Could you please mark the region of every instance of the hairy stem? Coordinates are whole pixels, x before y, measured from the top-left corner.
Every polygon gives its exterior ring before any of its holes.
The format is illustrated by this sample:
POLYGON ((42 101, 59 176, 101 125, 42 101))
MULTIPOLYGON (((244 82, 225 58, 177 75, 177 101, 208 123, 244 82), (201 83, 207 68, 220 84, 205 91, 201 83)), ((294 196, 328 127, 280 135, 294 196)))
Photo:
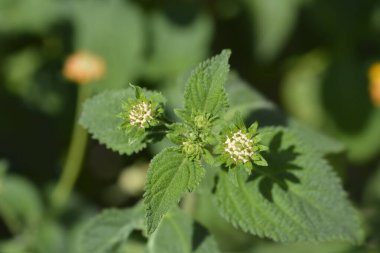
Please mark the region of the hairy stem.
POLYGON ((90 92, 89 88, 85 86, 80 86, 78 91, 76 109, 74 124, 70 143, 67 155, 62 174, 53 192, 52 197, 52 204, 54 210, 60 210, 66 204, 69 197, 76 181, 80 173, 82 165, 83 158, 85 153, 87 141, 87 133, 77 122, 80 115, 81 107, 84 100, 89 96, 90 92))

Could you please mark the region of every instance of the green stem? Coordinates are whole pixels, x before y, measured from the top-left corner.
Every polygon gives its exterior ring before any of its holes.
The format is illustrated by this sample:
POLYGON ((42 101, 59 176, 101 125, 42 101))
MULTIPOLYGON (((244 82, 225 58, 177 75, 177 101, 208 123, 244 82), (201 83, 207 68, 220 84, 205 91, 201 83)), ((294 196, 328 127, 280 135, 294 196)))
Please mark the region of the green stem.
POLYGON ((63 170, 63 172, 52 194, 52 204, 54 210, 60 210, 67 202, 76 181, 80 173, 82 165, 83 158, 85 153, 87 141, 87 133, 77 122, 79 118, 82 104, 89 95, 90 91, 89 87, 84 86, 80 86, 78 91, 76 108, 76 112, 74 124, 74 128, 72 134, 67 156, 65 164, 63 170))

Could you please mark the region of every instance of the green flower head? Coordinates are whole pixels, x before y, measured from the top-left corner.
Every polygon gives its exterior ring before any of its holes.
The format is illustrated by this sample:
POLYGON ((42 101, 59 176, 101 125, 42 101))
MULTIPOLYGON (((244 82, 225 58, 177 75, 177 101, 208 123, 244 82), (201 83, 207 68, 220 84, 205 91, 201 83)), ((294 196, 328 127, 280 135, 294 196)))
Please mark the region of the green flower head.
POLYGON ((211 118, 209 115, 197 114, 193 114, 184 122, 171 124, 169 127, 169 131, 167 137, 174 143, 181 146, 182 152, 190 159, 200 159, 206 151, 206 146, 212 142, 213 136, 211 132, 212 126, 211 118))
POLYGON ((242 166, 250 173, 253 168, 253 164, 261 166, 267 166, 267 163, 260 153, 261 152, 267 150, 266 146, 260 144, 261 139, 260 135, 257 131, 258 126, 257 122, 253 123, 247 130, 240 116, 237 115, 235 118, 235 122, 233 126, 225 129, 221 134, 219 143, 216 149, 216 153, 220 154, 219 161, 224 164, 228 167, 231 168, 242 166))
POLYGON ((186 155, 188 158, 193 159, 198 159, 200 158, 204 151, 204 147, 203 143, 200 143, 189 140, 185 141, 184 141, 181 146, 182 146, 182 150, 186 155))
POLYGON ((159 125, 164 111, 163 108, 163 101, 157 97, 153 95, 148 98, 148 97, 144 95, 140 87, 133 86, 136 91, 136 99, 130 99, 122 104, 122 111, 118 116, 124 120, 121 125, 121 129, 126 130, 126 131, 135 128, 142 130, 148 129, 148 128, 159 125))

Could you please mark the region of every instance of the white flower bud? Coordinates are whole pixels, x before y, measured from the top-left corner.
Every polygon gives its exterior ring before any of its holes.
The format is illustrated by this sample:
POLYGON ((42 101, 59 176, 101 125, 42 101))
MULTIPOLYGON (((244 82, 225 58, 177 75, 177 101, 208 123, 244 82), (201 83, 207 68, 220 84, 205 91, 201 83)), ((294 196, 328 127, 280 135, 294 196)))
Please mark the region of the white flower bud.
POLYGON ((132 107, 129 114, 129 120, 131 125, 133 126, 137 126, 143 128, 153 120, 153 114, 152 105, 149 103, 144 101, 132 106, 132 107))
POLYGON ((230 157, 233 160, 237 163, 241 162, 243 164, 249 161, 251 157, 254 153, 253 148, 253 141, 249 136, 247 133, 244 133, 240 130, 230 136, 226 138, 225 142, 224 143, 224 150, 230 157))

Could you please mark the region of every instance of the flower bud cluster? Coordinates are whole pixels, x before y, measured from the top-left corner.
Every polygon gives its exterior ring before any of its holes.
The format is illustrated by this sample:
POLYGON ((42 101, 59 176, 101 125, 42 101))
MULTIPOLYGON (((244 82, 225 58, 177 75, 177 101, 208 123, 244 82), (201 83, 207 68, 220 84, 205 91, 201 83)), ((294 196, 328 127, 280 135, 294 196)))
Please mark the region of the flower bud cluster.
POLYGON ((244 133, 240 130, 238 130, 238 131, 232 134, 231 136, 227 137, 224 143, 225 144, 224 148, 225 152, 229 154, 231 159, 235 161, 235 163, 244 163, 248 162, 253 155, 254 154, 253 147, 253 141, 249 136, 249 134, 245 133, 244 133))
POLYGON ((260 152, 268 150, 266 146, 261 144, 261 134, 257 131, 258 127, 257 121, 254 123, 247 129, 240 115, 235 115, 234 124, 226 127, 222 132, 221 130, 219 142, 214 151, 218 154, 217 161, 229 168, 243 167, 250 174, 255 165, 260 166, 269 166, 260 152))
POLYGON ((160 94, 145 91, 139 87, 131 85, 135 90, 135 99, 130 98, 122 103, 122 110, 118 115, 123 121, 120 126, 120 128, 127 132, 133 130, 142 133, 149 128, 158 126, 158 125, 162 124, 163 115, 164 111, 164 105, 165 101, 160 94))
POLYGON ((190 158, 199 158, 203 152, 203 143, 189 140, 182 142, 182 149, 185 154, 190 158))
POLYGON ((150 125, 151 121, 154 120, 153 116, 153 112, 151 103, 143 101, 133 106, 132 106, 130 111, 129 114, 129 120, 131 125, 133 126, 137 126, 141 128, 145 128, 148 125, 150 125))

